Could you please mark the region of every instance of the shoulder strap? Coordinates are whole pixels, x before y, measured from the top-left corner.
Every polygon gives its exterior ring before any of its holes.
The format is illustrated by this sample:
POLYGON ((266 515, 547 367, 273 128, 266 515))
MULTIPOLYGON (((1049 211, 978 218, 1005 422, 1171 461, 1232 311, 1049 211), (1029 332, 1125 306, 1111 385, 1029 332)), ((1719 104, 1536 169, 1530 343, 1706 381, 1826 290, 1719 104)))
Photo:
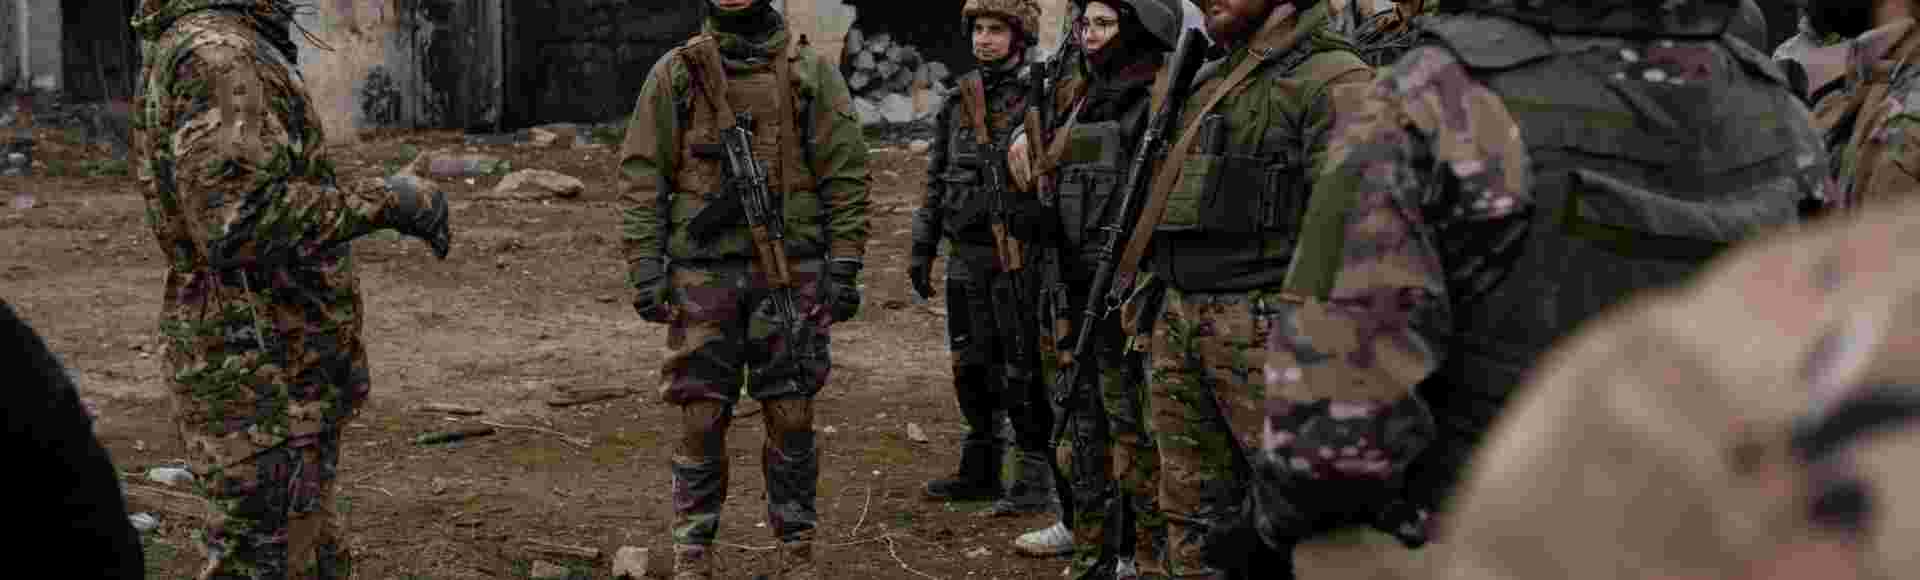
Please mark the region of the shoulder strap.
MULTIPOLYGON (((1185 158, 1190 154, 1199 132, 1190 130, 1184 132, 1163 161, 1155 177, 1148 202, 1143 210, 1117 266, 1118 280, 1130 280, 1149 246, 1154 231, 1163 218, 1171 190, 1179 178, 1185 158)), ((1257 44, 1251 47, 1248 57, 1240 63, 1222 83, 1216 86, 1203 105, 1191 118, 1196 119, 1204 118, 1221 100, 1265 62, 1284 54, 1312 32, 1313 26, 1298 26, 1271 44, 1257 44)), ((1274 10, 1255 38, 1263 38, 1294 16, 1291 3, 1274 10)), ((1160 90, 1161 82, 1156 81, 1154 102, 1156 114, 1166 91, 1160 90)))
POLYGON ((722 122, 730 122, 734 117, 734 112, 726 97, 727 93, 727 82, 718 48, 718 41, 711 35, 702 34, 695 37, 683 46, 681 52, 682 56, 689 59, 689 70, 696 78, 722 122))
POLYGON ((974 129, 976 143, 980 145, 987 145, 991 143, 992 135, 987 126, 986 119, 986 109, 983 74, 977 73, 964 78, 963 85, 964 97, 974 129))

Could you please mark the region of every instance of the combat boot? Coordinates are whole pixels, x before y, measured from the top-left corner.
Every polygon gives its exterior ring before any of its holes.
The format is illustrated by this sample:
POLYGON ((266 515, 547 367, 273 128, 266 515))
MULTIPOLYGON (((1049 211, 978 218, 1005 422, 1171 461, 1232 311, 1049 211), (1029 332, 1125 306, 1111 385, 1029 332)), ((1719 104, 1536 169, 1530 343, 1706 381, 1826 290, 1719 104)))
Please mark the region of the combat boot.
POLYGON ((926 482, 924 494, 928 499, 943 501, 978 501, 995 500, 1001 496, 998 467, 1003 447, 991 441, 966 441, 963 445, 960 467, 953 477, 926 482))
POLYGON ((677 544, 673 546, 674 555, 672 580, 710 580, 716 577, 712 551, 709 546, 701 545, 677 544))
POLYGON ((1049 512, 1058 506, 1058 500, 1054 494, 1051 468, 1044 454, 1021 451, 1014 465, 1014 477, 1004 496, 979 514, 991 517, 1021 515, 1049 512))
POLYGON ((814 552, 814 541, 782 541, 780 551, 780 571, 774 580, 818 580, 823 577, 818 568, 814 552))

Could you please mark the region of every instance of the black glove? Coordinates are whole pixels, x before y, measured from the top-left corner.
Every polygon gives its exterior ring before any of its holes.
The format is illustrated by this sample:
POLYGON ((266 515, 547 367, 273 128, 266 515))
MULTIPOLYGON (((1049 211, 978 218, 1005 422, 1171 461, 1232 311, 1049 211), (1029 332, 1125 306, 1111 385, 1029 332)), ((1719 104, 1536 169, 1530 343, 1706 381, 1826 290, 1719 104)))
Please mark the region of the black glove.
POLYGON ((667 278, 665 260, 658 258, 641 258, 632 265, 628 280, 629 286, 637 289, 632 305, 642 319, 650 322, 666 324, 671 321, 671 310, 668 299, 670 289, 667 278))
POLYGON ((828 267, 828 272, 831 282, 832 293, 830 297, 832 312, 832 319, 836 322, 848 321, 859 312, 862 300, 862 294, 858 286, 858 277, 864 265, 860 258, 836 258, 831 261, 828 267))
POLYGON ((451 235, 449 223, 449 208, 444 192, 433 192, 430 199, 424 198, 419 190, 420 180, 412 175, 400 174, 386 178, 385 182, 390 191, 395 194, 395 202, 386 208, 381 218, 384 223, 401 234, 421 238, 429 244, 436 257, 445 260, 451 248, 451 235))
POLYGON ((932 298, 936 293, 930 281, 930 274, 934 257, 931 250, 922 253, 917 247, 912 257, 908 270, 911 285, 915 292, 924 298, 932 298))

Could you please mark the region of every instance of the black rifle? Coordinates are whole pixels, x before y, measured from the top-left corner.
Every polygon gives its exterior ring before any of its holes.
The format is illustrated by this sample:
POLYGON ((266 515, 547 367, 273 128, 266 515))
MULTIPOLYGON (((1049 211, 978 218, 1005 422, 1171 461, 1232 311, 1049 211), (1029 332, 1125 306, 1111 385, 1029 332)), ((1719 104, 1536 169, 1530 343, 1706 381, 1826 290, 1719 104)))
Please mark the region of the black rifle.
MULTIPOLYGON (((1168 147, 1169 131, 1180 118, 1194 78, 1202 62, 1207 47, 1205 37, 1196 29, 1183 29, 1172 59, 1168 89, 1159 109, 1155 111, 1139 141, 1127 170, 1118 208, 1100 230, 1104 236, 1096 250, 1097 264, 1080 317, 1074 343, 1069 355, 1062 358, 1060 371, 1054 386, 1055 404, 1062 407, 1062 414, 1055 426, 1052 441, 1062 440, 1077 406, 1070 403, 1087 396, 1079 376, 1080 361, 1094 361, 1100 333, 1095 331, 1099 322, 1117 308, 1109 306, 1107 298, 1117 276, 1122 246, 1136 234, 1133 230, 1150 195, 1155 163, 1168 147)), ((1112 564, 1104 562, 1089 570, 1094 572, 1112 564)))
POLYGON ((769 298, 776 317, 788 335, 788 346, 781 358, 789 358, 802 351, 799 347, 801 320, 797 306, 794 281, 784 242, 784 209, 769 189, 766 165, 755 158, 751 148, 753 119, 750 112, 736 112, 734 125, 720 130, 721 146, 724 150, 723 177, 726 196, 737 199, 746 216, 761 270, 766 274, 772 292, 769 298))

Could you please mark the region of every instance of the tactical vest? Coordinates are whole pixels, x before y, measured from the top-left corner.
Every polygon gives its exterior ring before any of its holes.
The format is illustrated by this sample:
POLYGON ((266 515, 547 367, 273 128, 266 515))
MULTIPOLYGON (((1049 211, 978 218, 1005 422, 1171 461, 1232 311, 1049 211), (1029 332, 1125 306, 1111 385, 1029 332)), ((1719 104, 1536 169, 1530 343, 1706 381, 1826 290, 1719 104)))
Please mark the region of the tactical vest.
MULTIPOLYGON (((806 142, 812 138, 812 97, 792 74, 795 54, 746 71, 727 71, 725 100, 738 112, 750 113, 754 121, 752 147, 754 157, 765 165, 770 190, 784 198, 787 253, 792 258, 821 256, 827 252, 825 208, 816 189, 817 180, 807 154, 806 142)), ((706 72, 687 51, 698 49, 699 37, 674 51, 696 81, 689 83, 689 102, 681 112, 684 130, 673 179, 674 189, 667 214, 671 233, 666 240, 669 257, 684 260, 751 258, 754 254, 745 214, 722 200, 726 192, 723 173, 724 154, 719 151, 721 129, 733 127, 735 119, 720 119, 705 87, 697 79, 706 72), (716 220, 699 218, 708 209, 731 214, 716 222, 723 231, 691 231, 712 228, 716 220)))
POLYGON ((1067 247, 1078 250, 1066 252, 1067 269, 1081 276, 1090 276, 1097 262, 1097 245, 1102 241, 1097 230, 1114 217, 1109 213, 1116 211, 1118 192, 1124 186, 1125 172, 1135 145, 1133 141, 1143 129, 1149 99, 1141 98, 1118 119, 1090 123, 1074 122, 1066 137, 1068 141, 1057 164, 1053 199, 1041 199, 1042 203, 1057 209, 1067 247))
MULTIPOLYGON (((1180 176, 1167 196, 1166 209, 1154 236, 1152 270, 1179 289, 1215 291, 1242 291, 1277 285, 1282 280, 1310 190, 1308 146, 1297 118, 1267 119, 1265 131, 1252 143, 1233 138, 1236 128, 1252 120, 1230 118, 1217 109, 1198 119, 1190 110, 1180 131, 1199 131, 1198 142, 1183 161, 1180 176)), ((1310 58, 1316 54, 1309 41, 1304 41, 1293 50, 1264 65, 1254 76, 1324 78, 1305 68, 1310 58)), ((1211 95, 1227 75, 1218 61, 1200 70, 1193 95, 1211 95)), ((1246 95, 1242 85, 1238 99, 1262 99, 1263 95, 1246 95)))
POLYGON ((1025 106, 1025 78, 1027 67, 1021 66, 1012 78, 984 88, 985 124, 990 135, 991 151, 977 142, 973 111, 964 93, 968 84, 982 79, 980 70, 971 71, 958 79, 956 92, 949 99, 950 113, 947 134, 939 137, 946 140, 947 161, 944 172, 928 177, 942 184, 938 204, 944 214, 942 233, 949 239, 961 243, 992 245, 993 241, 991 230, 991 203, 996 192, 990 191, 990 172, 1001 166, 1014 128, 1025 106), (993 150, 1003 159, 995 163, 993 150))
MULTIPOLYGON (((1679 47, 1712 46, 1710 80, 1675 82, 1659 74, 1613 75, 1598 72, 1643 59, 1634 44, 1606 38, 1550 36, 1526 25, 1498 17, 1463 16, 1427 21, 1426 31, 1455 53, 1474 79, 1502 98, 1524 141, 1534 174, 1532 227, 1506 277, 1468 304, 1460 299, 1481 289, 1448 288, 1455 296, 1454 340, 1443 367, 1420 389, 1466 432, 1482 433, 1525 372, 1560 338, 1607 307, 1638 291, 1679 284, 1722 248, 1766 229, 1798 222, 1800 202, 1817 194, 1822 154, 1806 113, 1771 60, 1741 42, 1696 40, 1679 47)), ((1452 207, 1443 200, 1428 200, 1428 207, 1452 207)))

